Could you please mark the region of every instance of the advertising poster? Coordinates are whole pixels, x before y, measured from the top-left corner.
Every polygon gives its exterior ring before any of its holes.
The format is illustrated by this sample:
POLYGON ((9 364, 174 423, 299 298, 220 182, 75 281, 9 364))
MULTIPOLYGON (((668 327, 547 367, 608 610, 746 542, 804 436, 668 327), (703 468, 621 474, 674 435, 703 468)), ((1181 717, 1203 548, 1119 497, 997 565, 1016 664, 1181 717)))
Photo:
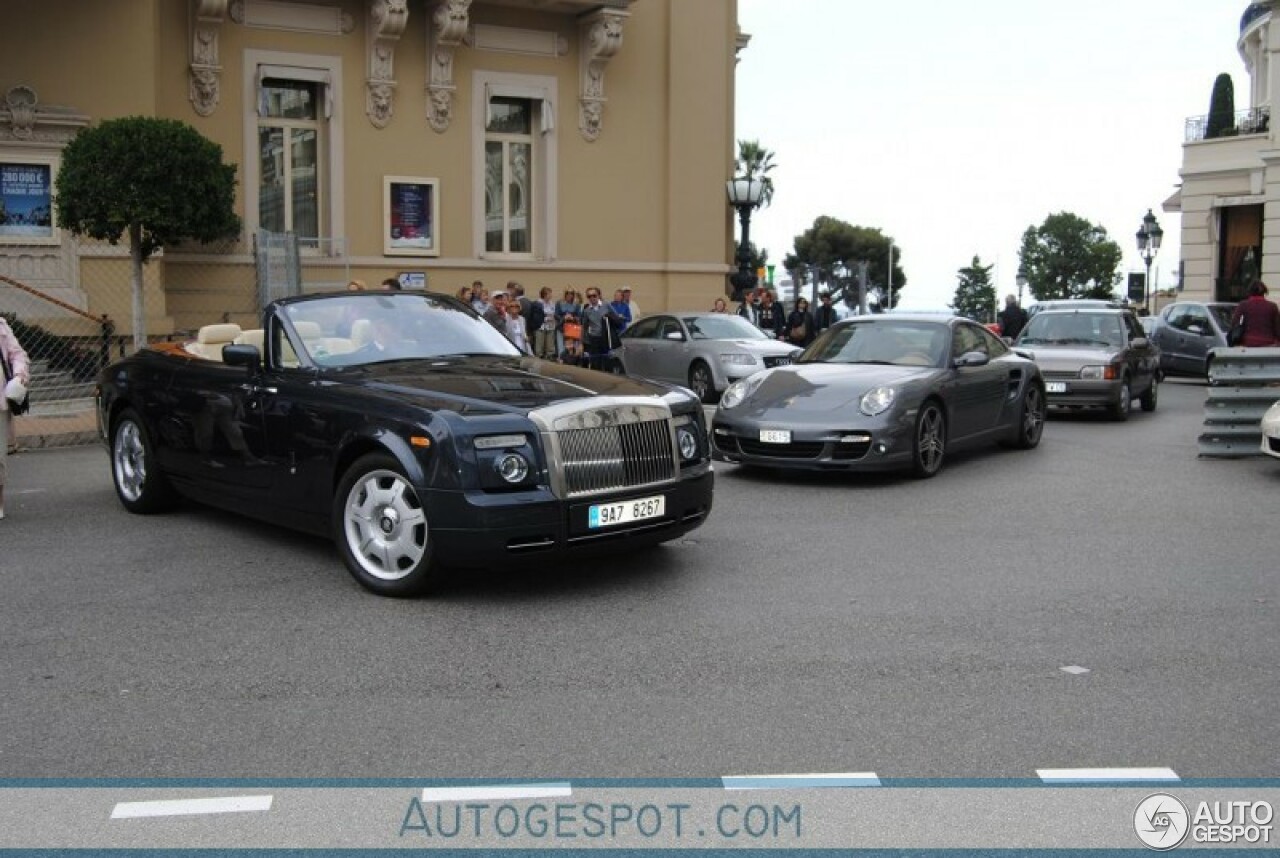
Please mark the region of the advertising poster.
POLYGON ((436 226, 437 218, 437 183, 433 180, 410 179, 399 177, 387 177, 385 197, 387 229, 384 239, 384 251, 390 254, 409 255, 435 255, 437 248, 436 226))
POLYGON ((52 170, 49 164, 0 162, 0 239, 19 240, 39 239, 48 240, 54 237, 51 194, 52 170))

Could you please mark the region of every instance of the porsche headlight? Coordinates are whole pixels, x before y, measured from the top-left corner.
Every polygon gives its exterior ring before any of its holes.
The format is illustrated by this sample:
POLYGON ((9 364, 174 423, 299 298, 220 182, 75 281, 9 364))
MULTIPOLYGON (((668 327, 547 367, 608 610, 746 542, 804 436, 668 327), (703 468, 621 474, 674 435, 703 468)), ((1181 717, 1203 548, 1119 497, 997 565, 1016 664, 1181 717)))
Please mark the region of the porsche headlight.
POLYGON ((731 409, 739 405, 758 389, 765 375, 761 373, 736 382, 728 387, 721 399, 720 408, 731 409))
POLYGON ((859 407, 862 413, 868 416, 875 416, 889 409, 893 404, 896 398, 896 390, 891 387, 877 387, 862 396, 859 407))

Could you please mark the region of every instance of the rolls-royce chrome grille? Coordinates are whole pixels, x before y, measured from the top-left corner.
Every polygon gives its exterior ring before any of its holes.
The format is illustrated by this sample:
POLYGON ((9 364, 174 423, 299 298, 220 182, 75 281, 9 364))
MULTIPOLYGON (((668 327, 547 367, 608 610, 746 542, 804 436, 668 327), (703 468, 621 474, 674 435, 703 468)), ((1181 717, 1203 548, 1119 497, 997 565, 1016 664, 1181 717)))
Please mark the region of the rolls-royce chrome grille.
POLYGON ((669 420, 651 420, 643 422, 595 428, 569 430, 558 433, 561 451, 565 488, 568 496, 591 494, 668 481, 676 477, 669 420))
POLYGON ((599 397, 585 402, 561 403, 531 412, 530 418, 541 427, 551 469, 552 488, 558 496, 568 498, 600 494, 670 482, 677 478, 677 462, 670 408, 663 400, 647 397, 599 397))

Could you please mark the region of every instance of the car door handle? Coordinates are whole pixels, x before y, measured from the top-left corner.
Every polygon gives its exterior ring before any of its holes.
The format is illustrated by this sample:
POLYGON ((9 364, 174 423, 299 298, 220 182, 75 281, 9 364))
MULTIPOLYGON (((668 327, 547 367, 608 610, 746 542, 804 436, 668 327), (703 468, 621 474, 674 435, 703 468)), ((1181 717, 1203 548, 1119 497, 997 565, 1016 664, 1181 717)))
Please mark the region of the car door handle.
POLYGON ((258 393, 275 394, 279 391, 276 387, 268 386, 260 386, 249 383, 239 385, 240 389, 246 393, 251 394, 258 393))

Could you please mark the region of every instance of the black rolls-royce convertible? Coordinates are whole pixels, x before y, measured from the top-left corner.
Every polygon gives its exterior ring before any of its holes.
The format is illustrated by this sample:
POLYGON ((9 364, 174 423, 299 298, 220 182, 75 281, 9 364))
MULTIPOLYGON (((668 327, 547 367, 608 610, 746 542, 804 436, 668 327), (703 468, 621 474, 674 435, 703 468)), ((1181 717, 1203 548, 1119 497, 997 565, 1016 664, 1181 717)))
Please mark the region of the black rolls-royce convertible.
POLYGON ((220 323, 203 326, 193 342, 153 345, 104 369, 99 380, 99 427, 109 446, 114 487, 124 508, 137 514, 165 511, 179 496, 331 538, 358 583, 385 596, 418 594, 432 587, 447 567, 495 567, 538 557, 626 551, 671 540, 702 524, 712 507, 713 477, 702 405, 688 390, 529 358, 465 305, 448 296, 401 292, 350 292, 283 299, 264 308, 261 330, 220 323))

